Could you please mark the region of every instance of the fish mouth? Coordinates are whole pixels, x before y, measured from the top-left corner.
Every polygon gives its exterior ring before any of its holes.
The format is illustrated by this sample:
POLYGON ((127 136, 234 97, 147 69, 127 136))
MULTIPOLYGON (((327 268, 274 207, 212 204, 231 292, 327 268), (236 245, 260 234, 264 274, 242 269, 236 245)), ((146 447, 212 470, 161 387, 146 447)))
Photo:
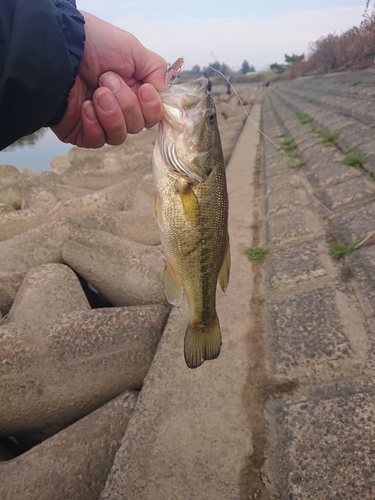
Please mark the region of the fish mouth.
POLYGON ((169 92, 159 92, 163 100, 169 96, 177 95, 188 94, 192 96, 195 96, 201 99, 208 93, 207 88, 208 83, 208 79, 204 77, 200 77, 200 78, 183 83, 169 86, 169 92))

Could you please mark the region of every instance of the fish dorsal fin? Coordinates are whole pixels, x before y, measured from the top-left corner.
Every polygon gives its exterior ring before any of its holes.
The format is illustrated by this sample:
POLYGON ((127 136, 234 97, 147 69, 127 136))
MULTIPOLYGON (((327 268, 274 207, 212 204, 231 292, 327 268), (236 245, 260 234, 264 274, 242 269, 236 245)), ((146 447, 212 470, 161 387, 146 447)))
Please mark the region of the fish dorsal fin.
POLYGON ((164 270, 164 280, 165 292, 168 302, 173 305, 179 305, 181 302, 183 294, 183 288, 177 281, 169 267, 167 263, 164 270))
POLYGON ((196 226, 199 224, 200 214, 200 209, 198 200, 196 195, 190 185, 186 185, 184 189, 179 191, 179 193, 181 200, 186 221, 191 226, 196 226))
POLYGON ((224 293, 226 290, 229 282, 230 268, 231 264, 230 255, 230 249, 229 238, 228 238, 225 256, 218 276, 218 280, 221 288, 224 293))

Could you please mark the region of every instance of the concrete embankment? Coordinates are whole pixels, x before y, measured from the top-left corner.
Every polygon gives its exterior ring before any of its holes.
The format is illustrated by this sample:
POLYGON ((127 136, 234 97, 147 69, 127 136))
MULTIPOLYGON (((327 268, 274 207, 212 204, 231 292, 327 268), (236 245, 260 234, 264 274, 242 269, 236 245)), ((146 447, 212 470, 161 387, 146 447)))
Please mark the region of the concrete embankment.
POLYGON ((260 179, 261 243, 270 247, 271 252, 263 267, 264 311, 269 370, 273 377, 282 380, 286 377, 297 382, 298 388, 284 397, 267 400, 266 414, 269 425, 269 445, 266 476, 275 489, 275 494, 284 499, 373 499, 375 492, 375 478, 373 474, 375 463, 374 315, 375 279, 375 187, 374 70, 305 78, 271 89, 263 98, 263 129, 286 153, 288 158, 278 152, 272 144, 264 141, 260 179))

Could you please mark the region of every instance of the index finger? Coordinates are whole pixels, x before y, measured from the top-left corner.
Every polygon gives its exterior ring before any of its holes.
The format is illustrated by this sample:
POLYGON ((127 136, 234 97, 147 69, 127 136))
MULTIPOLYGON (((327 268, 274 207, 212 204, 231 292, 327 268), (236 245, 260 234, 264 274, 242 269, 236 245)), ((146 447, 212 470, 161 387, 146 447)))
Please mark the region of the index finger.
POLYGON ((162 119, 164 111, 163 104, 159 94, 154 87, 154 86, 148 83, 144 83, 139 89, 137 94, 139 102, 141 106, 146 128, 150 128, 160 121, 162 119))
POLYGON ((167 66, 165 59, 150 50, 143 47, 146 52, 141 59, 142 63, 137 65, 136 69, 134 73, 134 77, 138 80, 144 83, 149 83, 155 87, 159 91, 165 91, 165 78, 167 66))

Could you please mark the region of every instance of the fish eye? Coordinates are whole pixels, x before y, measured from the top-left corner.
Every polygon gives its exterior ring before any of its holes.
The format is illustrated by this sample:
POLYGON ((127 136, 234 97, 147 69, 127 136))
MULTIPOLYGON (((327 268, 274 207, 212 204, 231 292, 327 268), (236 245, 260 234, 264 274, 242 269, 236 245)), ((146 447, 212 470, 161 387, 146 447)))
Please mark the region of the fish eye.
POLYGON ((214 112, 210 112, 208 115, 208 120, 209 118, 210 123, 214 123, 215 122, 216 114, 214 112))

